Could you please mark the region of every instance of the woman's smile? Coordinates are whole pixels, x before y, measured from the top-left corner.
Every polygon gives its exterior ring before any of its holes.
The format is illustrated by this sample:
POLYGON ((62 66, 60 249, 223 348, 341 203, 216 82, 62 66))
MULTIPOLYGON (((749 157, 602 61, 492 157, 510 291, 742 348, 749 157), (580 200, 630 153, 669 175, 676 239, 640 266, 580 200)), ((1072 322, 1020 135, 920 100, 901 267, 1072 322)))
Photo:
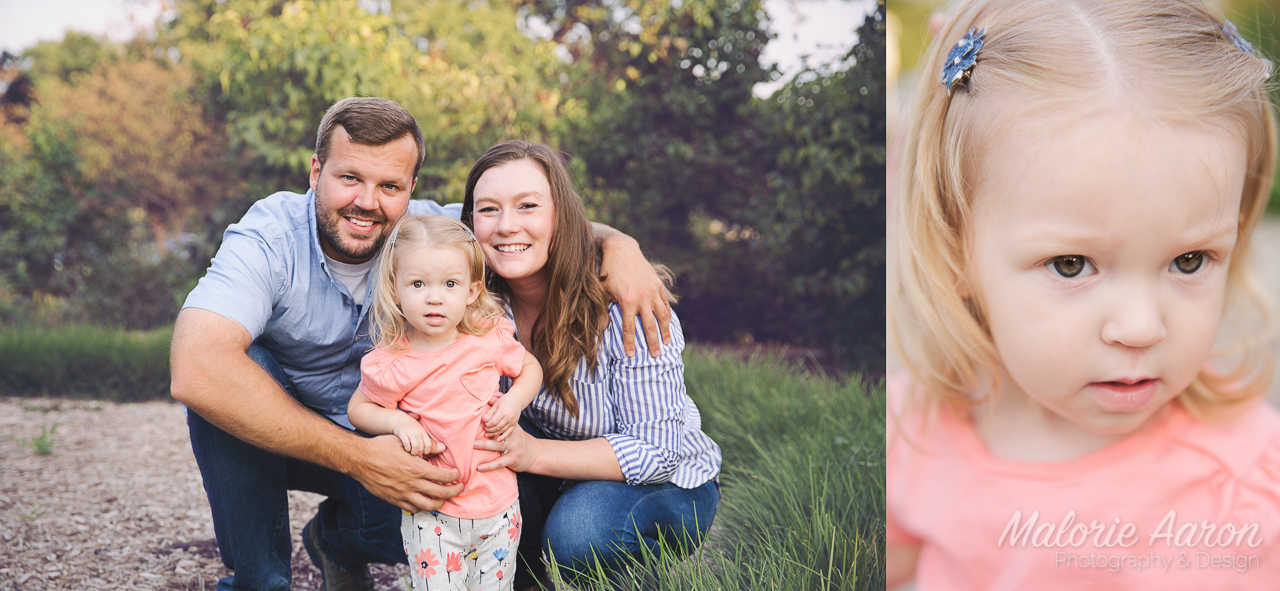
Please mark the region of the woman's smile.
POLYGON ((474 231, 486 255, 486 263, 493 272, 510 282, 518 283, 541 275, 549 259, 549 246, 553 235, 555 210, 547 177, 540 164, 528 159, 512 160, 486 170, 476 183, 474 190, 474 231))

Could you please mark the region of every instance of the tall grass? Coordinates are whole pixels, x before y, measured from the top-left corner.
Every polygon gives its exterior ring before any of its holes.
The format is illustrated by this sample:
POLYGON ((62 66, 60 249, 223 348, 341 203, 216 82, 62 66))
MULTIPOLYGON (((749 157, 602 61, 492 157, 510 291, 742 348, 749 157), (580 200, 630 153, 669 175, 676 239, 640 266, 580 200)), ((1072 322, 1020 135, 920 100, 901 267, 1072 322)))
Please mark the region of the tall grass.
POLYGON ((723 495, 711 538, 690 558, 674 561, 664 558, 648 569, 637 563, 628 574, 614 575, 610 586, 604 573, 596 572, 587 587, 642 588, 670 591, 699 589, 720 590, 837 591, 884 588, 884 435, 885 401, 883 383, 868 387, 855 376, 842 383, 807 371, 795 364, 771 356, 744 360, 692 348, 686 355, 686 384, 703 415, 703 430, 720 444, 725 459, 721 478, 723 495))
POLYGON ((143 332, 124 331, 90 326, 69 326, 56 328, 26 327, 6 328, 0 332, 0 394, 20 396, 44 396, 129 402, 166 398, 169 390, 168 348, 172 328, 143 332))

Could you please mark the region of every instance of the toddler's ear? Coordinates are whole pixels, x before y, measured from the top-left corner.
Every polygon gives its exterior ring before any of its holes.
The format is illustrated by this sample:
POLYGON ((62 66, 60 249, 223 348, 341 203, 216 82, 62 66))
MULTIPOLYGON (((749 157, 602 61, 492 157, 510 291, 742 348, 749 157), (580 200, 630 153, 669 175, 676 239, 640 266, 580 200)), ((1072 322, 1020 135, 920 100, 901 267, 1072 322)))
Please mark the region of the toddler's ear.
POLYGON ((471 284, 467 302, 468 305, 474 303, 484 288, 482 281, 473 281, 471 284))

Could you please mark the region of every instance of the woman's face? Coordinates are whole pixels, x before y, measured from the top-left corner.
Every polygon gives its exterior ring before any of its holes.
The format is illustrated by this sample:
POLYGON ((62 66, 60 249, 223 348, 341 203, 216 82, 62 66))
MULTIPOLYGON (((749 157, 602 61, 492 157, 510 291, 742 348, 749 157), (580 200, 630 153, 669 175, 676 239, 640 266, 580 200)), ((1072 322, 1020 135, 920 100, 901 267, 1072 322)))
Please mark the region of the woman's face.
POLYGON ((532 160, 522 158, 486 170, 477 181, 473 192, 474 202, 473 221, 475 234, 482 247, 489 268, 509 282, 518 284, 521 280, 541 277, 545 270, 554 226, 554 207, 548 180, 540 165, 532 160))

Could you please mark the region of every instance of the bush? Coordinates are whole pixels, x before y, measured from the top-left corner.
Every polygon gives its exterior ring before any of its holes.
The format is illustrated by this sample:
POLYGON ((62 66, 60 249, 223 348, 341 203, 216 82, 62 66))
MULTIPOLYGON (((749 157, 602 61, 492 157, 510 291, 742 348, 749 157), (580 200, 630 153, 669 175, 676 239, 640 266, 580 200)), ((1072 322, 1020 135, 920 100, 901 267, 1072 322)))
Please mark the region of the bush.
POLYGON ((119 402, 134 402, 167 398, 169 394, 168 346, 172 332, 172 327, 144 332, 129 332, 92 326, 76 326, 59 328, 24 327, 7 329, 0 333, 0 394, 18 396, 46 396, 79 399, 95 399, 119 402))

